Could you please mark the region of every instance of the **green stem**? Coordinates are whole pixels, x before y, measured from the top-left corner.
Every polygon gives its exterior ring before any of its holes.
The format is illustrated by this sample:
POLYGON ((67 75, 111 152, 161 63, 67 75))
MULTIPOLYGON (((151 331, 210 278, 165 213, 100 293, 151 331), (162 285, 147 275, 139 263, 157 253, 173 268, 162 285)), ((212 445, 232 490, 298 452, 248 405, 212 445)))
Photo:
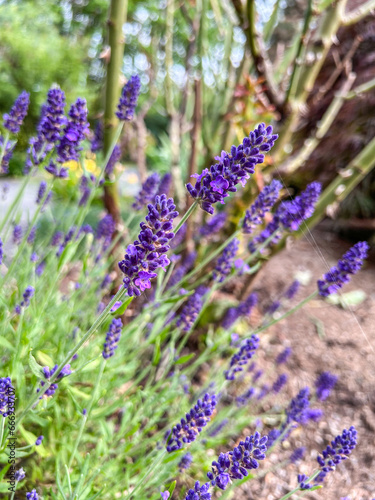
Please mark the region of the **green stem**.
MULTIPOLYGON (((160 454, 158 458, 154 460, 154 461, 147 471, 140 480, 132 491, 132 492, 128 494, 125 498, 125 500, 130 500, 130 499, 144 484, 150 475, 157 467, 161 462, 166 454, 166 450, 162 450, 164 451, 160 454)), ((138 494, 137 498, 140 498, 138 494)))
POLYGON ((65 358, 60 364, 54 374, 36 394, 32 397, 26 407, 18 418, 16 426, 17 429, 23 419, 31 409, 40 399, 57 378, 64 366, 70 362, 73 357, 79 350, 101 326, 105 321, 110 313, 110 310, 117 300, 118 301, 122 299, 126 292, 122 287, 120 289, 97 319, 73 349, 67 354, 65 358))
MULTIPOLYGON (((296 488, 285 495, 281 498, 279 499, 282 500, 286 500, 292 496, 293 494, 298 492, 301 491, 299 487, 296 488)), ((310 482, 311 481, 317 477, 320 471, 318 470, 310 476, 306 482, 310 482)), ((307 492, 309 491, 307 490, 306 490, 307 492)))
POLYGON ((16 208, 30 179, 30 175, 25 176, 25 177, 21 186, 17 193, 17 194, 13 201, 9 207, 3 219, 0 223, 0 232, 3 230, 7 222, 8 218, 10 218, 13 212, 16 208))
POLYGON ((87 420, 90 414, 94 402, 95 402, 99 390, 102 377, 105 369, 106 363, 106 359, 102 357, 97 377, 94 387, 93 393, 88 406, 86 414, 83 416, 78 436, 76 440, 73 452, 69 461, 68 468, 70 469, 74 460, 77 451, 80 443, 85 426, 87 420))
POLYGON ((174 234, 176 235, 182 226, 190 216, 196 208, 198 204, 198 201, 194 201, 194 202, 189 208, 179 222, 174 230, 174 234))

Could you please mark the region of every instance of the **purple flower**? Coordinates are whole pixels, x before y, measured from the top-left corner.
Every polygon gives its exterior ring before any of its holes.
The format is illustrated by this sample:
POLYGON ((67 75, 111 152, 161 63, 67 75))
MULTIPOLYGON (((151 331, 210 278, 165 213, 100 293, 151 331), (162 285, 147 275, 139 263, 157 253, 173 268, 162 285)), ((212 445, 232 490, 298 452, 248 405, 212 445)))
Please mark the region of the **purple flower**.
POLYGON ((237 373, 243 371, 243 367, 247 364, 254 355, 259 345, 259 337, 253 334, 248 340, 247 338, 237 352, 232 358, 230 362, 230 366, 228 370, 224 372, 225 378, 228 380, 234 380, 237 373))
POLYGON ((92 152, 96 152, 102 149, 103 147, 103 139, 104 137, 103 124, 100 120, 96 124, 94 131, 94 135, 91 144, 91 150, 92 152))
POLYGON ((81 143, 84 139, 89 129, 89 124, 87 121, 87 108, 85 99, 78 98, 76 102, 72 105, 68 114, 69 118, 64 128, 63 133, 57 148, 58 162, 63 163, 73 160, 78 161, 79 157, 78 153, 82 150, 81 143))
POLYGON ((344 429, 341 435, 337 436, 326 448, 322 453, 322 456, 318 455, 317 460, 321 471, 314 481, 318 483, 323 482, 327 474, 335 469, 338 464, 347 459, 357 444, 357 431, 352 425, 348 430, 344 429))
POLYGON ((269 449, 273 446, 276 441, 280 436, 281 435, 281 431, 278 429, 273 429, 268 433, 267 448, 268 449, 269 449))
POLYGON ((211 483, 206 483, 201 486, 199 481, 197 481, 194 486, 194 489, 189 489, 185 498, 185 500, 211 500, 211 493, 209 492, 210 484, 211 483))
POLYGON ((39 257, 37 253, 33 252, 30 257, 30 261, 34 263, 38 261, 39 259, 39 257))
POLYGON ((57 178, 59 178, 63 179, 68 177, 68 169, 65 167, 58 167, 52 160, 46 168, 45 166, 45 170, 52 175, 57 178))
POLYGON ((224 212, 220 212, 212 217, 208 219, 208 220, 205 225, 201 227, 200 231, 200 235, 206 237, 214 234, 219 232, 224 226, 226 222, 227 218, 227 214, 224 212))
POLYGON ((213 486, 217 486, 224 491, 231 480, 242 479, 248 475, 248 471, 259 467, 259 461, 266 459, 267 444, 267 436, 262 437, 257 431, 254 435, 246 437, 245 441, 241 441, 233 450, 227 453, 221 453, 217 461, 212 461, 212 470, 206 474, 213 486))
POLYGON ((254 307, 256 306, 258 298, 256 293, 251 293, 245 300, 244 302, 240 303, 237 307, 229 308, 224 317, 222 324, 223 328, 227 329, 231 328, 234 323, 241 317, 246 317, 250 315, 254 307))
POLYGON ((22 237, 22 227, 19 225, 15 225, 13 231, 13 243, 18 245, 21 243, 22 237))
POLYGON ((248 403, 250 399, 254 396, 255 392, 254 388, 250 388, 241 395, 236 398, 236 402, 238 406, 243 406, 248 403))
POLYGON ((350 249, 344 255, 338 262, 337 266, 332 267, 329 272, 324 275, 322 280, 318 280, 318 284, 319 294, 324 297, 336 292, 338 290, 342 288, 343 284, 349 282, 349 275, 354 275, 360 270, 363 264, 363 260, 367 258, 369 246, 366 242, 359 242, 350 249))
POLYGON ((118 105, 116 115, 120 120, 125 121, 129 121, 133 119, 134 114, 138 99, 141 87, 140 79, 138 75, 133 75, 129 80, 123 87, 122 92, 118 105))
POLYGON ((167 172, 162 178, 159 184, 157 194, 159 195, 164 194, 168 197, 171 189, 172 180, 172 176, 171 173, 167 172))
POLYGON ((194 441, 202 430, 208 423, 216 405, 216 396, 206 393, 202 399, 198 399, 197 403, 173 429, 168 432, 168 439, 166 449, 168 453, 169 453, 182 448, 184 443, 190 443, 194 441))
POLYGON ((298 480, 300 490, 309 490, 311 487, 311 485, 307 482, 309 477, 303 474, 300 474, 299 473, 297 481, 298 480))
POLYGON ((111 307, 110 312, 114 312, 119 309, 122 305, 122 302, 120 301, 116 301, 114 305, 111 307))
POLYGON ((107 246, 110 242, 112 238, 112 236, 116 229, 116 224, 113 218, 110 214, 107 214, 99 221, 96 233, 97 238, 99 239, 103 239, 104 241, 104 246, 107 246))
POLYGON ((31 245, 33 244, 35 239, 36 233, 36 226, 33 226, 31 229, 29 234, 27 238, 27 243, 31 245))
POLYGON ((216 437, 228 423, 229 421, 228 419, 224 419, 216 425, 210 428, 209 432, 208 430, 208 435, 211 437, 216 437))
POLYGON ((50 241, 51 246, 58 246, 61 242, 64 236, 62 231, 56 231, 52 237, 51 242, 50 241))
POLYGON ((8 413, 12 413, 14 405, 15 397, 15 391, 11 381, 10 377, 0 378, 0 413, 4 418, 8 416, 8 413))
POLYGON ((280 308, 281 304, 281 302, 279 301, 275 301, 270 304, 270 305, 267 309, 267 313, 270 315, 272 315, 280 308))
MULTIPOLYGON (((39 399, 50 397, 54 395, 58 387, 57 382, 59 380, 66 376, 70 375, 72 373, 71 368, 69 363, 63 367, 61 371, 58 375, 56 380, 54 383, 50 384, 46 392, 39 399)), ((49 379, 53 376, 57 369, 59 365, 55 365, 52 369, 46 366, 43 369, 44 376, 46 381, 49 382, 49 379)), ((43 388, 46 382, 43 380, 39 382, 43 388)), ((38 388, 36 392, 40 392, 40 388, 38 388)))
POLYGON ((315 383, 316 390, 316 394, 319 400, 324 401, 330 395, 331 391, 334 388, 339 378, 328 371, 322 373, 318 378, 315 383))
POLYGON ((167 491, 163 492, 161 492, 161 496, 162 500, 168 500, 168 499, 170 495, 171 494, 167 491))
POLYGON ((287 290, 285 293, 285 297, 289 300, 293 299, 293 298, 297 293, 300 287, 300 282, 297 280, 295 280, 287 290))
POLYGON ((43 260, 36 268, 35 272, 38 277, 39 277, 43 274, 46 264, 45 260, 44 262, 43 260))
POLYGON ((12 156, 14 147, 15 145, 15 141, 9 141, 9 140, 5 142, 5 138, 3 138, 0 134, 0 151, 3 150, 3 153, 0 165, 0 172, 7 174, 9 169, 9 162, 12 156))
POLYGON ((136 241, 127 248, 126 253, 123 260, 118 263, 119 267, 125 276, 123 281, 129 296, 139 296, 144 289, 148 287, 148 283, 151 278, 156 276, 155 271, 159 268, 165 269, 170 262, 166 255, 170 247, 169 242, 174 237, 172 220, 178 216, 178 214, 172 198, 167 199, 166 195, 156 196, 154 204, 148 204, 148 214, 145 219, 147 221, 140 224, 141 230, 136 241))
POLYGON ((245 185, 246 181, 255 170, 255 165, 264 162, 264 152, 269 151, 277 138, 277 135, 272 135, 272 126, 266 127, 262 122, 238 147, 232 146, 230 153, 222 152, 221 156, 215 159, 219 162, 204 170, 200 175, 196 174, 192 176, 198 178, 194 187, 189 182, 186 187, 191 196, 198 201, 202 209, 211 214, 214 212, 213 204, 217 202, 224 203, 224 199, 232 192, 236 192, 238 183, 245 185))
POLYGON ((307 412, 310 410, 309 405, 310 405, 309 398, 309 388, 305 387, 300 391, 296 397, 292 399, 286 411, 286 421, 283 426, 283 430, 292 422, 294 422, 305 424, 309 417, 307 412))
POLYGON ((275 360, 278 365, 286 363, 291 354, 292 351, 291 348, 287 347, 277 356, 276 360, 275 360))
POLYGON ((184 332, 188 332, 194 325, 201 310, 203 306, 204 300, 204 296, 207 292, 207 289, 203 287, 199 287, 194 294, 190 296, 187 302, 182 309, 176 323, 184 332))
POLYGON ((81 197, 78 203, 78 206, 81 207, 86 205, 88 200, 91 193, 91 189, 89 186, 89 178, 84 175, 80 178, 80 183, 79 188, 81 192, 81 197))
POLYGON ((290 457, 290 462, 295 464, 297 461, 302 460, 305 454, 306 450, 306 448, 304 447, 299 447, 294 450, 290 457))
POLYGON ((276 202, 279 196, 279 192, 282 187, 281 183, 277 180, 273 180, 270 185, 266 186, 260 193, 253 204, 250 208, 250 210, 247 210, 245 216, 243 223, 243 232, 247 234, 251 234, 256 226, 262 223, 266 213, 269 212, 276 202))
POLYGON ((29 94, 24 90, 18 97, 15 102, 9 113, 3 115, 3 123, 4 127, 14 134, 18 133, 25 117, 26 117, 30 101, 29 94))
POLYGON ((103 355, 103 358, 107 359, 113 356, 120 340, 122 327, 123 327, 122 321, 119 317, 118 319, 114 318, 111 323, 108 330, 106 337, 106 342, 104 343, 102 355, 103 355))
POLYGON ((16 311, 19 315, 21 311, 21 308, 27 308, 30 304, 30 299, 34 296, 35 290, 32 286, 27 286, 23 294, 23 299, 17 308, 17 305, 16 307, 16 311))
POLYGON ((3 250, 3 243, 1 237, 0 238, 0 265, 2 264, 4 255, 3 250))
POLYGON ((274 383, 272 387, 272 391, 275 393, 279 393, 280 391, 287 382, 288 378, 286 374, 281 374, 274 383))
POLYGON ((105 168, 105 173, 108 177, 112 174, 116 164, 120 159, 121 157, 121 150, 119 145, 115 145, 107 164, 105 168))
POLYGON ((43 434, 42 436, 41 434, 37 439, 35 443, 36 446, 39 446, 42 442, 44 438, 43 434))
POLYGON ((187 454, 183 455, 179 463, 178 464, 178 468, 181 470, 179 471, 188 469, 191 465, 193 461, 192 455, 189 453, 185 453, 187 454))
POLYGON ((224 249, 222 254, 219 258, 217 262, 213 276, 213 278, 219 282, 223 282, 230 273, 232 269, 235 257, 239 247, 239 239, 235 239, 229 243, 225 249, 224 249))
POLYGON ((26 493, 26 499, 29 500, 39 500, 39 496, 34 488, 31 492, 26 493))
POLYGON ((21 468, 15 472, 15 481, 18 482, 22 481, 26 476, 25 472, 23 468, 21 468))
POLYGON ((47 182, 43 180, 40 184, 39 187, 36 202, 36 204, 40 204, 44 197, 46 191, 47 183, 47 182))
POLYGON ((140 210, 148 204, 153 202, 157 192, 160 181, 160 176, 156 173, 154 173, 148 177, 142 186, 141 190, 135 198, 135 202, 131 206, 136 210, 140 210))

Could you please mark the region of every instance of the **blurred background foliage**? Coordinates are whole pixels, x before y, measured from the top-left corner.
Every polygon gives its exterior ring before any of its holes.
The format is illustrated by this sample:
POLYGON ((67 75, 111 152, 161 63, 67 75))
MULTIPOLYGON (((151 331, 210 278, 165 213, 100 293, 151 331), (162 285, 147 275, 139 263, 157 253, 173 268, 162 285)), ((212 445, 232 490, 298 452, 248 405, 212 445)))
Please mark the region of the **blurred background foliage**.
MULTIPOLYGON (((292 195, 313 179, 321 180, 326 190, 312 223, 316 223, 326 215, 340 220, 350 217, 356 226, 371 230, 375 211, 375 177, 372 171, 375 161, 375 119, 373 113, 375 102, 374 0, 187 0, 150 0, 146 2, 129 0, 123 32, 126 41, 123 62, 123 79, 139 72, 142 82, 142 93, 135 123, 126 127, 121 141, 123 165, 136 165, 141 181, 153 170, 173 173, 175 195, 182 207, 186 204, 184 184, 190 175, 209 165, 220 151, 238 143, 260 121, 273 122, 280 136, 276 149, 263 170, 254 175, 255 181, 232 207, 233 220, 238 218, 258 190, 273 177, 281 177, 288 189, 284 195, 292 195)), ((15 174, 21 170, 26 142, 37 124, 40 107, 51 84, 58 83, 66 93, 69 105, 77 96, 86 96, 92 124, 103 115, 106 67, 110 56, 107 21, 111 2, 103 0, 86 0, 46 2, 40 0, 0 1, 0 113, 7 112, 16 97, 24 88, 31 93, 31 110, 20 138, 11 172, 15 174)))

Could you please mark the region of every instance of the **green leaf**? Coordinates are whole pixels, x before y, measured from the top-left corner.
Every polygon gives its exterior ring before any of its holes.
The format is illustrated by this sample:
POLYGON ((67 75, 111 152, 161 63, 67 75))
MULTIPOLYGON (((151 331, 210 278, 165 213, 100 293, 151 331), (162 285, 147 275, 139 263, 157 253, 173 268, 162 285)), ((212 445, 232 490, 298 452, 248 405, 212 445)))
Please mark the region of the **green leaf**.
POLYGON ((37 351, 37 356, 38 360, 44 364, 46 366, 54 366, 54 363, 51 357, 41 351, 37 351))
POLYGON ((187 362, 195 356, 195 353, 190 353, 192 354, 185 355, 179 358, 175 363, 176 365, 183 364, 187 362))
POLYGON ((160 340, 160 336, 158 336, 155 341, 155 346, 153 359, 152 364, 153 366, 157 366, 159 363, 161 357, 160 340))
POLYGON ((35 376, 39 379, 43 379, 44 377, 43 367, 37 363, 37 362, 31 353, 32 352, 30 349, 29 356, 29 365, 31 370, 35 376))
POLYGON ((115 310, 117 311, 111 312, 111 315, 121 316, 127 309, 130 303, 132 302, 133 298, 134 297, 128 297, 118 309, 115 310))
POLYGON ((172 498, 172 495, 175 489, 176 485, 176 480, 164 486, 168 489, 167 490, 170 494, 170 498, 172 498))
POLYGON ((0 345, 9 350, 14 351, 15 349, 13 345, 6 339, 2 336, 0 336, 0 345))

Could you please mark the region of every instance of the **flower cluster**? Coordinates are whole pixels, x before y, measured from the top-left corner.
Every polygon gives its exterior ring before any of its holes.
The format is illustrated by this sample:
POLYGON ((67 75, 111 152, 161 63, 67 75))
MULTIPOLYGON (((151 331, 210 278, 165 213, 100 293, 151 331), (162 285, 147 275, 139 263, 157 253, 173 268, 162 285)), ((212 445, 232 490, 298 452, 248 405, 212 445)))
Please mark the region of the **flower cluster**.
POLYGON ((23 468, 19 468, 15 473, 15 481, 19 482, 23 480, 26 476, 26 474, 23 468))
POLYGON ((175 205, 172 198, 167 199, 166 195, 156 195, 154 204, 148 204, 148 214, 145 221, 140 224, 141 230, 137 239, 133 244, 129 245, 123 260, 119 262, 119 268, 126 275, 123 281, 129 296, 138 296, 147 288, 151 288, 151 279, 158 275, 154 272, 159 268, 164 269, 170 262, 166 255, 170 247, 168 244, 175 234, 172 231, 173 227, 172 220, 178 216, 175 205))
MULTIPOLYGON (((50 384, 44 395, 40 397, 40 399, 50 397, 54 395, 58 387, 57 382, 59 380, 66 376, 70 375, 72 373, 71 369, 70 364, 66 364, 58 375, 55 383, 50 384)), ((57 369, 59 365, 56 365, 51 369, 47 366, 43 368, 44 377, 48 383, 49 379, 53 376, 57 369)), ((42 380, 40 384, 43 388, 46 382, 42 380)), ((40 388, 38 388, 36 392, 40 392, 40 388)))
POLYGON ((309 477, 303 474, 299 474, 297 479, 298 481, 300 491, 301 490, 307 490, 311 488, 311 484, 309 483, 308 482, 309 477))
POLYGON ((237 373, 243 371, 243 366, 245 366, 254 355, 259 345, 259 337, 253 334, 248 340, 247 338, 240 348, 238 352, 232 358, 230 362, 230 366, 228 370, 224 372, 225 378, 228 380, 234 380, 237 373))
POLYGON ((207 237, 214 234, 219 232, 224 226, 226 222, 227 218, 227 214, 224 212, 220 212, 212 217, 207 221, 205 225, 200 228, 200 235, 204 237, 207 237))
POLYGON ((172 177, 171 173, 167 172, 162 178, 159 184, 158 190, 157 194, 160 195, 164 194, 168 197, 171 187, 172 181, 172 177))
POLYGON ((31 492, 26 493, 26 499, 29 500, 39 500, 39 496, 34 488, 31 492))
POLYGON ((112 174, 116 164, 120 159, 121 157, 121 149, 119 145, 115 145, 105 168, 105 173, 108 177, 112 174))
POLYGON ((57 147, 57 159, 59 163, 64 163, 73 160, 78 161, 79 157, 78 154, 82 149, 80 145, 88 131, 89 125, 87 118, 88 111, 85 99, 78 98, 76 102, 71 107, 68 114, 69 118, 64 128, 63 135, 57 147))
POLYGON ((111 323, 109 327, 108 331, 106 335, 106 340, 103 347, 103 353, 102 351, 103 358, 107 359, 111 357, 115 354, 115 350, 117 349, 119 340, 121 336, 121 332, 123 325, 121 318, 114 318, 111 323))
POLYGON ((241 317, 249 316, 254 307, 256 306, 258 298, 256 293, 251 293, 244 301, 240 303, 237 307, 229 308, 224 317, 222 324, 223 328, 228 329, 241 317))
POLYGON ((341 435, 337 436, 326 448, 322 453, 322 456, 318 456, 317 459, 321 471, 315 480, 317 483, 323 482, 327 474, 335 469, 338 464, 347 459, 357 444, 357 431, 352 425, 348 430, 344 429, 341 435))
POLYGON ((135 201, 132 206, 136 210, 140 210, 144 207, 149 203, 153 202, 157 193, 160 181, 160 177, 157 173, 153 173, 147 178, 142 187, 139 193, 135 198, 135 201))
POLYGON ((219 282, 223 282, 230 273, 232 269, 235 257, 237 253, 239 246, 239 239, 235 239, 229 243, 218 260, 214 271, 213 278, 219 282))
POLYGON ((323 402, 330 394, 332 390, 338 381, 338 377, 327 371, 322 373, 318 378, 315 383, 316 391, 317 398, 323 402))
POLYGON ((2 264, 4 255, 3 250, 3 243, 1 237, 0 238, 0 265, 2 264))
POLYGON ((217 461, 212 462, 212 471, 208 472, 207 476, 213 485, 225 490, 230 481, 234 479, 241 479, 248 475, 248 471, 259 467, 258 461, 266 459, 267 445, 267 436, 261 437, 257 431, 254 435, 246 437, 245 441, 240 441, 239 445, 234 448, 233 451, 226 453, 221 453, 217 461))
POLYGON ((277 200, 282 186, 280 182, 274 179, 271 183, 262 190, 255 201, 252 205, 248 211, 247 209, 243 222, 243 226, 242 228, 244 233, 249 234, 254 230, 255 226, 261 224, 263 221, 265 214, 271 210, 277 200))
POLYGON ((9 113, 3 114, 3 123, 4 127, 14 134, 18 133, 25 117, 26 117, 30 101, 29 94, 24 90, 18 97, 15 102, 9 113))
POLYGON ((300 287, 300 282, 297 280, 295 280, 286 291, 284 295, 288 300, 292 300, 296 294, 297 294, 300 287))
POLYGON ((304 387, 306 388, 301 389, 297 396, 291 400, 290 404, 286 410, 286 421, 284 425, 284 428, 292 422, 302 423, 302 424, 306 422, 308 418, 308 410, 310 409, 310 405, 309 398, 310 392, 308 387, 304 387))
POLYGON ((188 469, 191 465, 193 461, 192 455, 190 453, 186 453, 181 459, 179 463, 178 464, 178 468, 181 470, 179 471, 188 469))
POLYGON ((194 486, 194 489, 189 489, 185 498, 185 500, 211 500, 212 497, 210 491, 209 493, 210 483, 206 483, 201 486, 199 481, 197 481, 194 486))
POLYGON ((112 236, 116 229, 116 224, 113 218, 110 214, 107 214, 99 221, 96 233, 97 239, 104 239, 104 249, 108 246, 111 241, 112 236))
POLYGON ((347 252, 344 255, 338 262, 337 266, 332 267, 329 272, 324 275, 322 280, 318 281, 319 294, 324 297, 336 292, 338 290, 342 288, 343 284, 349 282, 349 276, 357 273, 361 268, 363 264, 363 260, 367 257, 369 246, 366 242, 358 242, 347 252))
POLYGON ((182 309, 176 323, 184 332, 188 332, 193 326, 203 306, 204 300, 204 296, 208 290, 204 287, 199 287, 191 297, 190 296, 187 302, 182 309))
POLYGON ((280 374, 276 381, 274 383, 272 387, 272 391, 275 393, 279 393, 283 387, 287 382, 288 378, 286 374, 280 374))
POLYGON ((237 191, 237 184, 240 183, 244 186, 247 180, 254 172, 256 164, 261 164, 264 160, 264 152, 268 152, 273 147, 274 143, 278 136, 272 133, 272 127, 261 123, 238 147, 232 146, 230 153, 223 151, 220 157, 216 157, 217 163, 211 166, 210 169, 204 169, 200 175, 196 174, 193 175, 197 180, 194 188, 189 182, 186 186, 191 196, 198 201, 202 209, 211 214, 214 212, 213 204, 217 202, 224 203, 224 199, 231 193, 237 191))
POLYGON ((289 347, 287 347, 278 355, 275 361, 278 365, 286 363, 290 356, 292 352, 291 348, 289 347))
POLYGON ((140 79, 138 75, 133 75, 129 80, 123 87, 121 96, 119 101, 117 110, 116 115, 120 120, 125 121, 129 121, 133 119, 134 114, 138 99, 141 87, 140 79))
POLYGON ((22 313, 21 312, 22 307, 23 308, 27 308, 30 304, 30 299, 34 296, 35 290, 32 286, 27 286, 23 294, 23 299, 18 306, 17 304, 14 311, 18 314, 22 313))
POLYGON ((0 153, 2 149, 2 153, 0 156, 0 172, 1 172, 7 175, 9 167, 9 162, 12 156, 14 147, 15 145, 15 141, 6 141, 5 138, 0 135, 0 153))
POLYGON ((22 233, 22 227, 18 224, 14 226, 12 238, 13 238, 13 243, 17 245, 19 245, 22 239, 23 234, 22 233))
POLYGON ((10 377, 0 378, 0 413, 4 418, 7 417, 9 408, 13 407, 14 389, 10 377))
POLYGON ((194 441, 202 430, 210 420, 210 418, 214 411, 217 402, 215 394, 211 395, 206 393, 202 399, 198 399, 196 404, 174 428, 168 433, 168 437, 166 449, 169 453, 182 448, 184 443, 190 443, 194 441))

